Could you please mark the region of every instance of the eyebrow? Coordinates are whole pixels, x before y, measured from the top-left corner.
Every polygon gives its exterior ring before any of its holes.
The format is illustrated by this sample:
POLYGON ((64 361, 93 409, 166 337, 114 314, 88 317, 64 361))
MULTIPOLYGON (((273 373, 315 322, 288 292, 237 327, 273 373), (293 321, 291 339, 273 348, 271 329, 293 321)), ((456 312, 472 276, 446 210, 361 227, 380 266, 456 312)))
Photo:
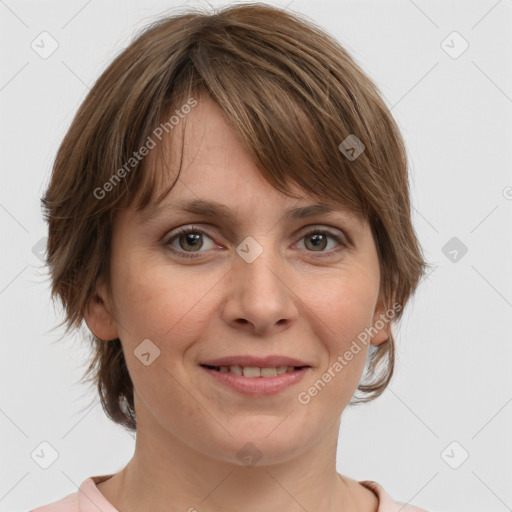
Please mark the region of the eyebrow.
MULTIPOLYGON (((166 206, 160 205, 150 208, 146 211, 144 217, 149 218, 158 215, 161 211, 169 209, 178 210, 182 212, 195 214, 218 218, 225 221, 236 222, 236 216, 227 206, 217 202, 208 200, 196 199, 194 200, 180 201, 172 203, 166 206)), ((288 219, 303 219, 313 217, 320 214, 341 210, 341 208, 337 208, 326 203, 315 203, 311 205, 287 209, 283 214, 283 218, 288 219)))

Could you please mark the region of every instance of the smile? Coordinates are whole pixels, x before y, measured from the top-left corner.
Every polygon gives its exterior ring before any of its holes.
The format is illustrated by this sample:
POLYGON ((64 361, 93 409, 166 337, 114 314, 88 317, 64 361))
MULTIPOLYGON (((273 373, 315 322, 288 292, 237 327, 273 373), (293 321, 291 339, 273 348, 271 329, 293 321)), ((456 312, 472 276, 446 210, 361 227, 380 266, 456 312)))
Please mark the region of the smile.
POLYGON ((261 397, 276 395, 297 384, 312 367, 306 366, 255 367, 234 365, 226 366, 218 366, 202 364, 199 367, 208 375, 209 380, 217 384, 223 388, 246 396, 261 397))
POLYGON ((267 367, 261 367, 247 366, 243 367, 238 365, 227 366, 223 366, 201 365, 204 367, 223 373, 229 373, 250 378, 265 377, 263 378, 273 377, 304 368, 303 366, 289 366, 267 367))

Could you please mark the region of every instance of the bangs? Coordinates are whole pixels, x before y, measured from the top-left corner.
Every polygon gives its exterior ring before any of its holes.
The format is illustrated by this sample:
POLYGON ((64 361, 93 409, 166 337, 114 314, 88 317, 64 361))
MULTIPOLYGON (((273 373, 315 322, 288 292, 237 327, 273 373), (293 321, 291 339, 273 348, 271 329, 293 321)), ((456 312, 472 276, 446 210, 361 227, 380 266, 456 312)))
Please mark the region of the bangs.
POLYGON ((291 54, 282 59, 271 46, 262 46, 261 41, 241 40, 237 46, 237 31, 228 35, 217 33, 202 33, 201 38, 183 61, 175 64, 180 73, 169 74, 169 83, 163 85, 168 93, 161 103, 149 105, 145 118, 160 116, 141 135, 138 146, 151 137, 157 144, 126 182, 123 204, 129 204, 139 210, 159 203, 169 192, 178 178, 181 166, 171 171, 169 165, 169 142, 182 142, 172 146, 183 149, 187 118, 185 114, 176 126, 171 126, 170 118, 192 99, 198 102, 207 97, 219 106, 249 152, 265 180, 285 195, 299 198, 290 190, 292 184, 320 201, 330 202, 366 218, 370 216, 370 203, 366 201, 360 185, 361 177, 368 173, 367 166, 371 164, 364 153, 352 162, 337 149, 341 142, 355 132, 366 146, 369 142, 359 128, 353 126, 354 105, 343 100, 346 92, 337 79, 298 46, 289 44, 291 54), (161 140, 155 140, 155 131, 161 135, 161 140))

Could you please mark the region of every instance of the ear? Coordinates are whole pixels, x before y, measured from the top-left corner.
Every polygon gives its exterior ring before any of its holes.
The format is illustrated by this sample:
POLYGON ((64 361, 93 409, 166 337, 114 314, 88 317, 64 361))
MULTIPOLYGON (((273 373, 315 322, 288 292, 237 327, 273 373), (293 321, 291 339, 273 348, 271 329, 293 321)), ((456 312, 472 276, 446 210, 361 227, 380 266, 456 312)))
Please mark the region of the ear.
POLYGON ((119 337, 116 323, 112 313, 106 286, 100 283, 93 294, 87 305, 85 313, 85 320, 88 327, 95 336, 102 340, 106 341, 113 340, 119 337))
POLYGON ((379 293, 379 299, 373 316, 371 333, 372 335, 371 344, 377 346, 385 342, 391 336, 391 322, 395 315, 386 314, 390 311, 388 305, 382 296, 379 293))

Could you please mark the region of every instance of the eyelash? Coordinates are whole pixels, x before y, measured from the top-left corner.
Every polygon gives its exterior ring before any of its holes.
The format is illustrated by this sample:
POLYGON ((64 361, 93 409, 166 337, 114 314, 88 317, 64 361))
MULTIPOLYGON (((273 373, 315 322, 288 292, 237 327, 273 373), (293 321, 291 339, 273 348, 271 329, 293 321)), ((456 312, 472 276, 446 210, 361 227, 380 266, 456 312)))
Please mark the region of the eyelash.
MULTIPOLYGON (((166 240, 165 245, 172 252, 182 257, 189 258, 198 258, 200 253, 205 251, 200 251, 194 254, 185 252, 181 250, 178 250, 170 245, 173 241, 182 235, 192 233, 205 235, 212 238, 209 234, 202 229, 192 225, 184 228, 179 228, 174 235, 166 240)), ((317 228, 310 231, 301 236, 301 240, 309 236, 316 234, 325 234, 334 239, 341 247, 327 251, 319 251, 318 257, 322 258, 323 257, 331 256, 344 249, 348 249, 348 244, 336 234, 331 231, 324 228, 320 229, 317 228)), ((317 251, 307 251, 313 253, 317 251)))

